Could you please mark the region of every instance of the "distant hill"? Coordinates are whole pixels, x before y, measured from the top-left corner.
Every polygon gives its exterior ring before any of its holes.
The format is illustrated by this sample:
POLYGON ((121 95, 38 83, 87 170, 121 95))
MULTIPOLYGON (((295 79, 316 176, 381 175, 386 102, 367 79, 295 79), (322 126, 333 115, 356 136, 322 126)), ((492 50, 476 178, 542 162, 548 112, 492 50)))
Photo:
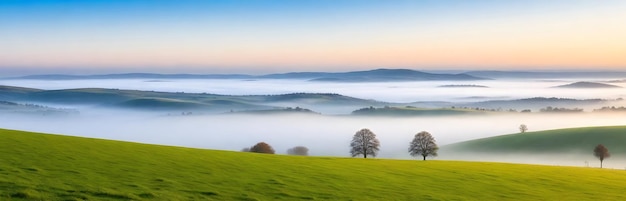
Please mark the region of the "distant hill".
POLYGON ((17 77, 7 78, 10 79, 24 79, 47 80, 68 80, 91 79, 244 79, 251 78, 255 77, 250 75, 236 74, 209 74, 205 75, 199 74, 164 74, 142 73, 127 73, 123 74, 114 74, 92 75, 66 75, 60 74, 38 75, 33 75, 17 77))
POLYGON ((297 107, 293 108, 292 107, 289 107, 285 108, 270 109, 262 110, 252 110, 246 111, 230 112, 226 114, 321 114, 316 112, 309 109, 297 107))
POLYGON ((101 74, 103 75, 70 75, 58 74, 34 75, 5 78, 6 79, 27 79, 50 80, 100 79, 300 79, 318 81, 361 82, 400 81, 417 81, 440 80, 471 80, 494 79, 505 79, 509 78, 518 79, 548 79, 571 78, 615 78, 626 77, 626 72, 612 71, 572 72, 543 72, 521 71, 471 71, 460 73, 450 73, 444 72, 430 73, 407 69, 375 69, 375 70, 340 72, 296 72, 280 73, 261 75, 235 74, 167 74, 145 73, 101 74))
POLYGON ((501 154, 525 154, 534 153, 557 154, 567 154, 571 153, 584 154, 591 154, 594 147, 598 144, 602 144, 606 146, 613 155, 618 157, 626 155, 626 126, 617 126, 615 127, 597 127, 577 128, 553 130, 512 134, 473 140, 453 144, 442 147, 442 149, 459 152, 471 152, 501 154))
POLYGON ((571 78, 605 78, 626 77, 626 72, 601 71, 589 72, 543 72, 521 71, 470 71, 464 73, 466 74, 474 76, 495 79, 503 79, 507 78, 520 79, 548 79, 571 78))
POLYGON ((53 90, 44 90, 4 86, 0 86, 0 100, 13 101, 49 103, 60 104, 77 104, 145 110, 197 110, 219 112, 261 110, 269 110, 283 107, 277 105, 293 105, 285 107, 297 107, 298 105, 339 106, 351 106, 356 108, 371 105, 382 105, 387 103, 371 100, 366 100, 335 94, 301 93, 297 93, 277 95, 244 95, 240 96, 209 94, 203 93, 180 93, 128 90, 92 88, 53 90))
POLYGON ((574 83, 564 85, 556 86, 554 87, 557 88, 622 88, 622 87, 614 85, 606 84, 602 83, 588 82, 576 82, 574 83))
POLYGON ((475 107, 497 109, 499 108, 504 109, 533 109, 535 110, 551 106, 552 107, 575 107, 594 106, 606 104, 610 102, 609 100, 599 99, 575 99, 563 98, 549 97, 551 98, 543 97, 533 97, 535 98, 530 98, 510 100, 494 100, 477 102, 467 103, 462 103, 454 106, 465 107, 475 107))
POLYGON ((465 74, 442 74, 428 73, 405 69, 375 69, 377 70, 348 72, 344 73, 336 73, 326 74, 323 76, 312 79, 311 81, 321 81, 344 82, 376 82, 399 81, 431 81, 454 80, 460 81, 461 80, 482 80, 486 79, 465 74))
POLYGON ((236 74, 162 74, 140 73, 115 74, 95 75, 36 75, 8 78, 9 79, 28 79, 51 80, 64 80, 87 79, 302 79, 316 81, 358 82, 404 81, 418 81, 441 80, 483 80, 484 78, 477 77, 465 74, 440 74, 428 73, 406 69, 376 69, 376 70, 335 73, 325 72, 299 72, 272 74, 256 76, 252 75, 236 74))
POLYGON ((481 85, 441 85, 437 87, 444 88, 489 88, 489 87, 481 85))

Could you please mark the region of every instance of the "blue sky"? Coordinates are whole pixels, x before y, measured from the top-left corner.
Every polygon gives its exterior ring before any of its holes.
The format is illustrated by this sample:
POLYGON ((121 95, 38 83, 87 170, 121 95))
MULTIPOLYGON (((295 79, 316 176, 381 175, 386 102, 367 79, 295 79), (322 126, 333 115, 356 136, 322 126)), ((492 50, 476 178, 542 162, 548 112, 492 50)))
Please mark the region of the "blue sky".
POLYGON ((169 1, 147 0, 103 1, 29 1, 7 0, 0 3, 0 73, 21 72, 72 72, 76 73, 141 71, 150 72, 244 72, 257 73, 291 71, 336 71, 378 68, 449 69, 545 69, 564 68, 573 69, 592 68, 623 69, 626 65, 622 52, 626 52, 626 29, 623 24, 626 20, 626 1, 584 1, 580 0, 558 1, 450 1, 288 0, 262 1, 258 0, 238 1, 169 1))

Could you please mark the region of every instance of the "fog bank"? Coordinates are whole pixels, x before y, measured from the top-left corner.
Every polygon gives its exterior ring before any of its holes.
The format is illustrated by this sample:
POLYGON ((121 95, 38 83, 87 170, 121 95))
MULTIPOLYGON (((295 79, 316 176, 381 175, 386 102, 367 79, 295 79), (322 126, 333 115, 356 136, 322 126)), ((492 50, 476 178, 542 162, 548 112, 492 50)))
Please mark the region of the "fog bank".
MULTIPOLYGON (((355 132, 363 128, 368 128, 373 131, 381 142, 379 158, 410 159, 407 150, 409 143, 417 132, 428 131, 434 136, 440 146, 461 141, 512 133, 517 133, 520 124, 526 124, 531 131, 574 127, 593 126, 626 125, 623 116, 618 114, 592 114, 588 113, 567 115, 561 114, 495 115, 472 116, 428 117, 401 118, 305 115, 210 115, 188 116, 155 116, 149 113, 139 113, 119 111, 110 111, 106 112, 87 112, 76 116, 58 117, 37 117, 0 115, 0 128, 62 134, 67 135, 119 140, 155 144, 238 151, 262 141, 270 144, 280 154, 285 154, 287 149, 300 145, 308 147, 311 155, 349 157, 349 142, 355 132)), ((525 158, 506 160, 493 160, 505 162, 526 162, 525 158)), ((443 154, 436 159, 459 159, 443 154)), ((558 165, 580 164, 581 160, 570 163, 558 163, 558 165)))

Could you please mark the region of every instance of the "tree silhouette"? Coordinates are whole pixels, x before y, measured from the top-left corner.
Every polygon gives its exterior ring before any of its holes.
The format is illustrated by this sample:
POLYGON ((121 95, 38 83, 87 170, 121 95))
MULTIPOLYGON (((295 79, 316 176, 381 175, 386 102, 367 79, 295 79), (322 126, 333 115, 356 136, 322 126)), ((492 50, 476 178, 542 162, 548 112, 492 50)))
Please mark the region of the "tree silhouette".
POLYGON ((603 145, 601 144, 599 144, 595 147, 594 152, 594 156, 595 156, 600 159, 601 165, 601 169, 602 167, 603 160, 610 157, 610 153, 609 153, 607 148, 603 145))
POLYGON ((350 145, 352 150, 350 152, 353 158, 354 157, 362 154, 365 159, 368 155, 375 156, 379 150, 380 143, 376 136, 373 132, 368 129, 362 129, 354 135, 350 145))
POLYGON ((292 148, 291 148, 287 150, 287 154, 290 155, 296 155, 307 156, 308 154, 309 149, 307 147, 301 146, 297 146, 292 148))
POLYGON ((439 149, 434 139, 431 134, 425 131, 422 131, 415 135, 414 139, 413 140, 410 144, 408 151, 409 151, 410 155, 415 157, 421 155, 423 158, 423 160, 426 160, 426 157, 430 155, 431 156, 437 156, 437 150, 439 149))
POLYGON ((519 127, 519 129, 521 133, 525 133, 528 129, 528 128, 525 124, 521 124, 519 127))
POLYGON ((274 154, 275 152, 273 148, 268 144, 264 142, 260 142, 250 148, 249 151, 252 152, 259 153, 274 154))

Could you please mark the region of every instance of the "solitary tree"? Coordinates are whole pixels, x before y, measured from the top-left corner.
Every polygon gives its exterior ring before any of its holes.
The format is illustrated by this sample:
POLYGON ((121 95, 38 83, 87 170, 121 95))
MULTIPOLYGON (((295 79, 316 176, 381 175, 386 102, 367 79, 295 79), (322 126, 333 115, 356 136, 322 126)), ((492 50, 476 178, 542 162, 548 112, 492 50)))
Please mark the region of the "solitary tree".
POLYGON ((352 150, 350 152, 353 158, 354 157, 362 154, 365 159, 369 155, 375 156, 379 150, 380 143, 376 136, 373 132, 368 129, 362 129, 354 135, 350 145, 352 150))
POLYGON ((292 148, 291 148, 287 150, 287 154, 290 155, 296 155, 307 156, 308 154, 309 149, 307 147, 301 146, 297 146, 292 148))
POLYGON ((259 153, 274 154, 275 152, 273 148, 268 144, 264 142, 260 142, 250 148, 249 151, 252 152, 259 153))
POLYGON ((594 152, 594 156, 595 156, 600 159, 601 165, 601 169, 602 167, 602 163, 605 158, 609 158, 610 157, 610 153, 609 153, 607 148, 604 145, 600 144, 599 144, 595 147, 594 152))
POLYGON ((431 134, 425 131, 422 131, 415 135, 414 139, 413 140, 410 144, 408 151, 409 151, 410 155, 416 157, 420 155, 423 157, 423 160, 426 160, 426 157, 430 155, 431 156, 437 156, 437 150, 439 149, 434 139, 431 134))
POLYGON ((521 133, 525 133, 528 129, 528 128, 525 124, 521 124, 519 127, 519 129, 521 133))

